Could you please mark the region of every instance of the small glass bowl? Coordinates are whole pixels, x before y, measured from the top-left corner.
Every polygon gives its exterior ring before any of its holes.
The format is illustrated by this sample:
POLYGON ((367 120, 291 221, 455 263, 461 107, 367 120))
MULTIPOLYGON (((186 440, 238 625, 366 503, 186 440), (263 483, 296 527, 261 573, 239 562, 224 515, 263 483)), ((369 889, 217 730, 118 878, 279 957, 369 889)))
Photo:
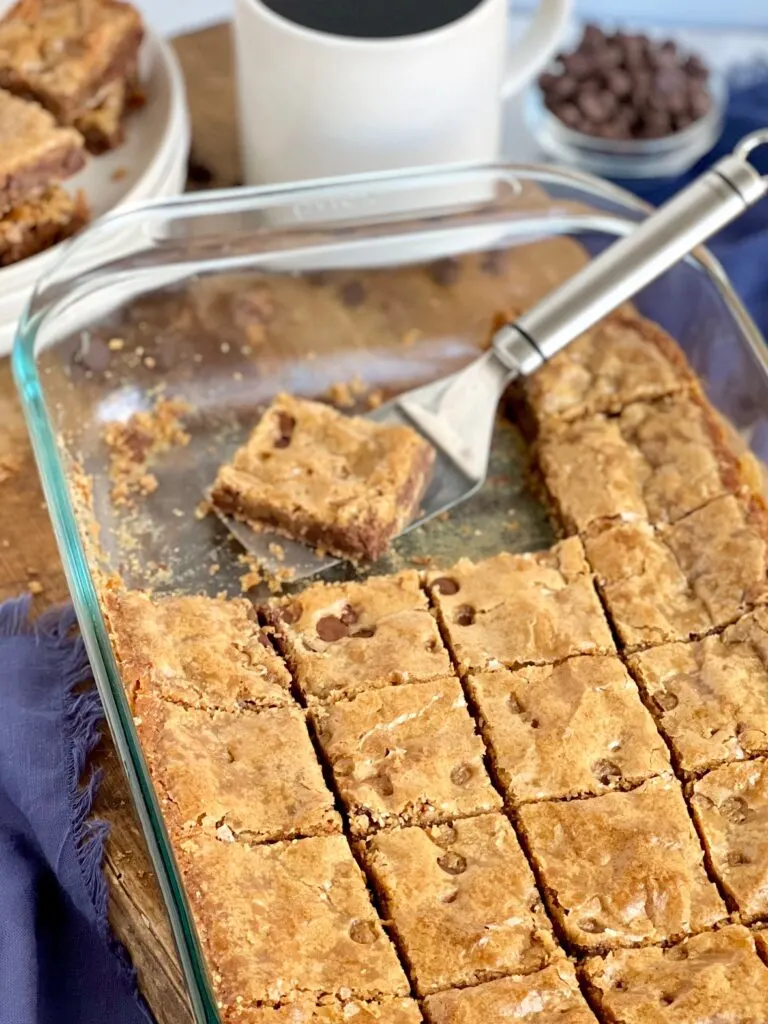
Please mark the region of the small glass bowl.
POLYGON ((541 149, 557 163, 604 177, 618 179, 665 178, 682 174, 715 145, 721 134, 727 98, 727 86, 724 76, 711 70, 708 85, 712 100, 709 111, 685 129, 660 138, 631 140, 612 140, 586 134, 566 126, 546 107, 541 89, 535 84, 529 87, 524 98, 524 110, 526 125, 541 149))

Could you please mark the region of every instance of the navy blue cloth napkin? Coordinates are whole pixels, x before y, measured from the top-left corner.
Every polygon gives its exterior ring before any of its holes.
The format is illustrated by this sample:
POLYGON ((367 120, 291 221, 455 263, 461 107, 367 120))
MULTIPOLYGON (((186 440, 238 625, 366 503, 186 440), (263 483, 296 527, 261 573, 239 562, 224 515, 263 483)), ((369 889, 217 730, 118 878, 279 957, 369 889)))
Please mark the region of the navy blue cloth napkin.
MULTIPOLYGON (((79 685, 89 674, 82 642, 69 634, 75 620, 71 611, 48 615, 33 629, 27 625, 28 602, 23 599, 0 606, 0 1024, 146 1024, 150 1017, 137 999, 133 975, 108 933, 105 884, 100 870, 105 829, 89 819, 96 777, 81 780, 89 753, 98 739, 102 708, 92 686, 80 692, 79 685)), ((764 333, 768 336, 768 200, 721 233, 712 246, 764 333)), ((768 69, 732 89, 725 134, 717 149, 681 180, 621 183, 658 205, 749 131, 768 124, 768 69)))
POLYGON ((90 820, 91 805, 98 777, 86 771, 87 758, 99 739, 103 710, 90 678, 89 666, 72 609, 50 612, 32 627, 28 623, 29 598, 0 604, 0 1024, 146 1024, 151 1019, 138 1000, 133 973, 108 932, 106 887, 101 871, 105 825, 90 820))

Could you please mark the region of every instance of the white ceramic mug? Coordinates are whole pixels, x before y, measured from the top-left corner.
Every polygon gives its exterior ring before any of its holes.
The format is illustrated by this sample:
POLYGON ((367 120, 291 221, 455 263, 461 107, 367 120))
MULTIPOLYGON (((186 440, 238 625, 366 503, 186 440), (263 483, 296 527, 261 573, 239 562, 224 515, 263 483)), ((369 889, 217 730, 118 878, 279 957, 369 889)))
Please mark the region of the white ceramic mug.
MULTIPOLYGON (((260 0, 235 0, 234 24, 241 145, 245 183, 254 185, 411 167, 493 160, 499 153, 502 99, 525 85, 547 61, 555 49, 572 0, 542 0, 523 38, 510 48, 508 37, 508 0, 481 0, 464 15, 433 30, 380 38, 362 38, 310 29, 273 11, 260 0)), ((366 0, 348 0, 352 4, 364 4, 366 0)))

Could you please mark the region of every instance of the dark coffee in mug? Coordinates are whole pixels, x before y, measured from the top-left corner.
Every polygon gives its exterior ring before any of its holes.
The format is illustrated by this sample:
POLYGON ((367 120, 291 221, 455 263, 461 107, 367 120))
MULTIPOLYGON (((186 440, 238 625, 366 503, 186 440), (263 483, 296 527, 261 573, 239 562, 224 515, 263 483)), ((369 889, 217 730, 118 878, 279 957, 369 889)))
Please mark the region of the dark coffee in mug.
POLYGON ((266 6, 284 18, 304 27, 332 35, 360 38, 372 38, 403 37, 431 31, 458 20, 478 6, 483 0, 261 0, 266 6))

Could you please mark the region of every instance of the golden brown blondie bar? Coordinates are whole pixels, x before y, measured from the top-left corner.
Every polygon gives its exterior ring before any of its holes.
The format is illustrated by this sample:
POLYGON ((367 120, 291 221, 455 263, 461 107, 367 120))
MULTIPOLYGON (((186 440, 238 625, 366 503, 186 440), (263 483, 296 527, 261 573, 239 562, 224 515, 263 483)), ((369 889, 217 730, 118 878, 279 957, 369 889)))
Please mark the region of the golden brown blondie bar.
POLYGON ((210 710, 238 710, 244 707, 268 707, 292 703, 289 673, 256 621, 252 606, 243 599, 231 600, 201 596, 179 597, 152 597, 141 591, 108 589, 105 595, 107 615, 129 702, 133 703, 139 691, 145 690, 187 707, 198 707, 210 710))
POLYGON ((413 827, 379 833, 365 844, 364 857, 407 958, 416 989, 421 996, 446 988, 475 984, 507 974, 526 974, 544 967, 556 954, 557 948, 531 872, 509 821, 501 814, 490 814, 424 829, 413 827))
POLYGON ((669 948, 648 947, 644 949, 615 951, 602 958, 589 959, 585 964, 584 973, 598 1005, 608 1020, 631 1024, 696 1024, 732 1021, 741 1024, 765 1024, 768 1004, 768 969, 756 953, 754 940, 746 928, 731 925, 715 932, 697 935, 669 948))
POLYGON ((311 712, 322 748, 332 768, 338 790, 347 809, 352 834, 364 835, 381 827, 437 822, 501 808, 501 799, 491 785, 483 763, 485 748, 469 713, 460 684, 454 677, 370 691, 311 712))
POLYGON ((768 762, 761 758, 718 767, 693 784, 691 804, 717 876, 746 923, 768 916, 768 762))
POLYGON ((717 635, 709 636, 698 642, 665 644, 629 657, 629 666, 646 694, 659 727, 673 747, 680 767, 684 773, 696 774, 722 763, 768 753, 768 609, 760 607, 717 635))
POLYGON ((512 976, 471 987, 444 991, 427 997, 424 1006, 430 1024, 499 1024, 503 1021, 513 1021, 517 1024, 598 1024, 582 994, 572 964, 564 958, 539 972, 522 977, 512 976))
POLYGON ((671 772, 668 751, 624 666, 617 657, 582 656, 571 658, 554 666, 530 666, 511 672, 506 670, 468 675, 468 684, 496 773, 513 803, 599 794, 609 789, 629 788, 650 777, 671 772))
MULTIPOLYGON (((83 139, 75 129, 59 127, 51 115, 36 103, 15 96, 0 88, 0 215, 20 203, 29 204, 35 202, 36 193, 78 171, 84 164, 83 139)), ((21 224, 21 215, 16 216, 21 224)))
POLYGON ((696 638, 730 623, 755 606, 768 601, 768 516, 760 498, 742 500, 731 495, 717 498, 670 525, 656 528, 644 522, 600 525, 588 533, 584 540, 587 557, 596 575, 610 618, 625 647, 630 651, 667 642, 696 638))
POLYGON ((520 820, 548 897, 549 906, 571 944, 580 952, 673 941, 691 932, 707 928, 725 918, 727 912, 714 885, 708 880, 698 839, 686 809, 678 781, 667 777, 647 780, 634 791, 610 793, 583 800, 528 804, 519 809, 520 820))
POLYGON ((434 459, 434 449, 411 427, 375 423, 364 418, 345 415, 328 406, 282 394, 276 397, 247 441, 219 471, 211 493, 212 502, 223 511, 245 521, 255 529, 271 529, 321 550, 352 558, 377 559, 385 553, 391 540, 414 518, 428 482, 434 459))
POLYGON ((135 8, 118 0, 18 0, 0 20, 0 86, 36 100, 51 111, 62 123, 71 124, 108 83, 123 78, 135 66, 137 53, 143 34, 142 19, 135 8))
POLYGON ((629 404, 618 417, 592 416, 543 433, 538 445, 538 458, 546 486, 561 523, 570 532, 584 532, 596 521, 607 519, 630 521, 641 518, 654 524, 674 522, 713 499, 745 488, 751 474, 729 449, 719 425, 706 403, 697 395, 677 395, 652 402, 629 404))
POLYGON ((225 1011, 237 1007, 243 1009, 294 1001, 304 996, 357 998, 365 1000, 408 995, 408 985, 391 944, 383 930, 366 889, 364 879, 343 836, 326 836, 258 846, 225 842, 201 834, 178 841, 176 852, 202 945, 211 971, 217 998, 225 1011))
POLYGON ((225 841, 259 842, 341 832, 341 822, 322 776, 301 710, 297 706, 236 713, 185 708, 139 690, 134 710, 139 736, 166 822, 180 833, 202 829, 225 841))
POLYGON ((299 687, 309 703, 353 696, 363 691, 400 683, 419 682, 450 674, 450 660, 414 569, 396 575, 372 577, 365 581, 334 584, 316 583, 297 596, 273 603, 265 611, 274 624, 299 687))
POLYGON ((235 1008, 227 1012, 225 1019, 228 1024, 423 1024, 423 1019, 416 1002, 409 998, 383 998, 375 1002, 353 999, 324 1001, 319 1003, 310 998, 303 998, 281 1007, 235 1008))
POLYGON ((0 215, 0 267, 9 265, 37 254, 70 237, 83 227, 88 219, 88 208, 81 194, 73 197, 58 185, 52 185, 26 198, 0 215))
POLYGON ((428 572, 427 583, 460 671, 481 671, 532 664, 549 664, 577 654, 607 654, 615 652, 614 644, 596 593, 580 539, 571 538, 546 551, 520 555, 503 553, 476 564, 463 558, 449 570, 428 572))
POLYGON ((625 312, 617 312, 599 323, 556 355, 525 382, 524 391, 529 411, 538 427, 575 420, 594 413, 617 413, 631 403, 678 393, 696 386, 694 376, 681 349, 662 328, 648 320, 625 312))

